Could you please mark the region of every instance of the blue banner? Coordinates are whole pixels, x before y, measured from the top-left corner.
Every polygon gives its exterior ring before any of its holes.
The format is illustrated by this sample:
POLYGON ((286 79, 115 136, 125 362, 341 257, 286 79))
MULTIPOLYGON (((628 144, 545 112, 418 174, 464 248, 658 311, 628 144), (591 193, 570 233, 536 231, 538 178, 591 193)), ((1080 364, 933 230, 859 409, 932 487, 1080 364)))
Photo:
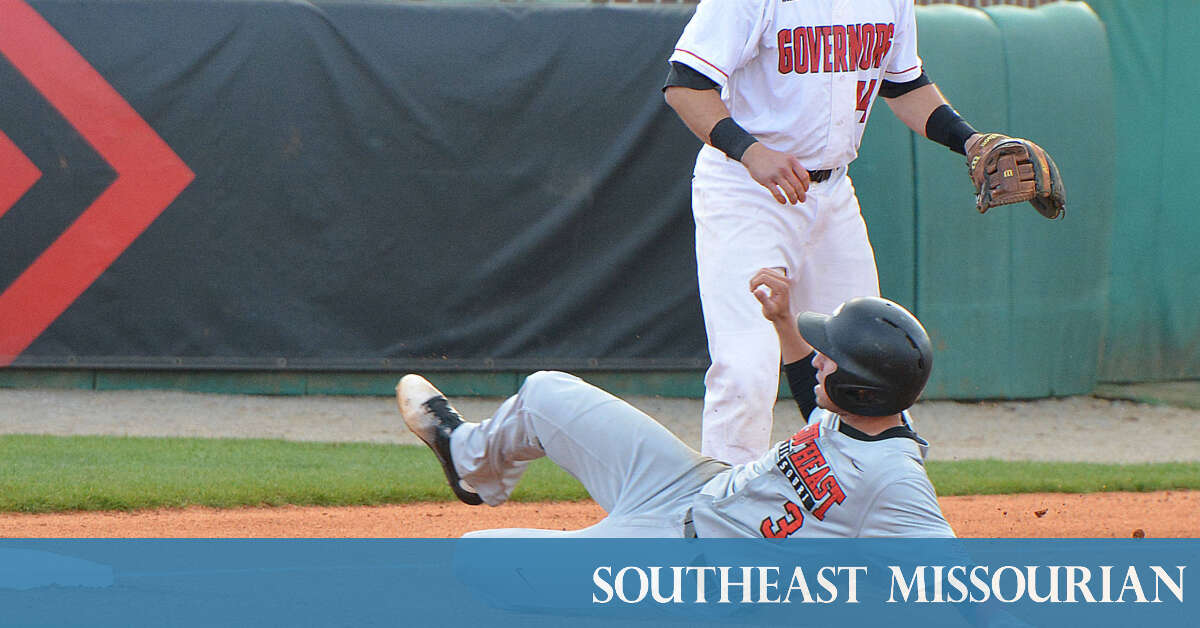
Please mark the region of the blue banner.
POLYGON ((1200 539, 1162 540, 1034 539, 1012 540, 594 540, 572 539, 355 540, 247 539, 221 540, 54 540, 0 540, 0 605, 4 626, 556 626, 631 625, 827 625, 950 626, 1191 626, 1200 618, 1200 601, 1187 590, 1200 554, 1200 539))

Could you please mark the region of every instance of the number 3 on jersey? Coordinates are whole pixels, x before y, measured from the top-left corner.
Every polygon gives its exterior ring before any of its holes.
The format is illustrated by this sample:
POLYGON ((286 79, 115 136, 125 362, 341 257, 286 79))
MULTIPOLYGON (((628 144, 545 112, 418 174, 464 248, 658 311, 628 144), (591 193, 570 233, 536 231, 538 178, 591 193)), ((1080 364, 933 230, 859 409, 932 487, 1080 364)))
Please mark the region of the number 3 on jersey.
POLYGON ((784 502, 785 515, 774 521, 769 517, 763 519, 760 525, 760 530, 765 538, 786 538, 801 528, 804 522, 804 514, 800 507, 795 503, 789 500, 784 502))
POLYGON ((868 110, 876 85, 878 79, 871 79, 869 82, 861 80, 857 81, 857 102, 856 111, 861 113, 859 123, 865 123, 868 110))

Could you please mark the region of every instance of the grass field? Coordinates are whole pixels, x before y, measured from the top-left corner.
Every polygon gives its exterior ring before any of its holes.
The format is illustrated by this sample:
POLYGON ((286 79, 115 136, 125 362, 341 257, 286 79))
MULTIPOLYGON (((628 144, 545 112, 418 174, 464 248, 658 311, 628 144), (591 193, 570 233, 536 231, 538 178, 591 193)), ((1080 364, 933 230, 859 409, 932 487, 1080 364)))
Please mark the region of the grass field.
MULTIPOLYGON (((72 437, 9 435, 0 438, 0 512, 46 512, 84 510, 125 510, 196 505, 227 507, 254 505, 370 505, 453 499, 434 457, 422 446, 345 443, 306 443, 277 440, 150 438, 91 436, 72 437)), ((1136 491, 1200 489, 1200 463, 1175 463, 1122 465, 975 460, 969 461, 930 461, 929 474, 940 495, 1058 492, 1136 491)), ((579 483, 547 459, 534 462, 513 497, 514 501, 552 501, 585 499, 587 495, 579 483)))

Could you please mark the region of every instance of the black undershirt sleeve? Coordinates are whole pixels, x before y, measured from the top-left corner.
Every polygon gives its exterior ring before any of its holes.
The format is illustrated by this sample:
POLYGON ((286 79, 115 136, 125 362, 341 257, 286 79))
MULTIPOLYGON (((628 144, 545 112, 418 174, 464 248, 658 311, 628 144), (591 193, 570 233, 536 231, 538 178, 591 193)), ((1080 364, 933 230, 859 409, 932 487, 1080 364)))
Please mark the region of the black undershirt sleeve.
POLYGON ((698 90, 721 89, 718 84, 703 74, 685 64, 677 62, 670 62, 670 67, 663 91, 668 87, 675 86, 698 90))
POLYGON ((792 396, 796 402, 803 418, 807 421, 810 414, 817 406, 813 387, 815 386, 817 369, 812 366, 812 361, 815 351, 804 358, 784 365, 784 370, 792 396))
POLYGON ((882 81, 879 92, 880 96, 888 99, 895 98, 928 84, 932 83, 931 79, 923 72, 920 76, 914 80, 902 83, 898 83, 886 80, 882 81))

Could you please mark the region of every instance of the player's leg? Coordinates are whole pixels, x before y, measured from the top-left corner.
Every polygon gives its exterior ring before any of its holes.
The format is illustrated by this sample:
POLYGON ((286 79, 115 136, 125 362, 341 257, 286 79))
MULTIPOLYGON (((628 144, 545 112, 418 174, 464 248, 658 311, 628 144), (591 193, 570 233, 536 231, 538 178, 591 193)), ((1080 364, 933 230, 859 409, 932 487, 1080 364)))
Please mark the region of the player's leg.
POLYGON ((774 407, 779 390, 780 348, 773 327, 762 315, 761 306, 749 291, 749 280, 760 268, 786 266, 777 225, 766 218, 770 212, 760 211, 758 203, 775 202, 763 189, 746 191, 751 195, 740 195, 738 189, 698 187, 693 191, 693 210, 696 222, 696 249, 699 285, 711 364, 706 374, 701 451, 705 454, 733 464, 744 463, 758 458, 769 448, 774 407))
MULTIPOLYGON (((497 505, 507 500, 529 461, 546 455, 582 482, 589 493, 611 516, 594 532, 607 536, 641 536, 656 525, 663 536, 662 525, 680 525, 691 498, 703 484, 728 466, 701 455, 682 442, 655 420, 621 400, 566 373, 542 372, 529 376, 517 394, 505 401, 491 418, 480 423, 463 422, 449 433, 446 457, 452 461, 453 470, 447 476, 461 478, 486 504, 497 505)), ((438 393, 422 379, 415 384, 428 386, 426 396, 438 393)), ((407 376, 399 388, 405 389, 407 376)))
POLYGON ((705 390, 701 440, 702 451, 715 458, 734 464, 742 464, 759 458, 770 446, 774 404, 778 395, 779 375, 779 347, 773 330, 720 331, 721 323, 706 324, 711 363, 704 376, 705 390))
POLYGON ((815 220, 819 221, 805 245, 804 258, 798 262, 797 289, 793 291, 793 308, 797 311, 813 311, 828 314, 850 298, 862 296, 879 296, 878 277, 873 250, 850 178, 843 175, 824 184, 810 188, 811 201, 815 204, 815 220))
POLYGON ((706 479, 725 467, 692 450, 658 422, 626 402, 571 375, 547 370, 529 376, 516 395, 505 402, 490 419, 452 434, 452 449, 458 469, 489 505, 506 501, 529 460, 545 455, 579 480, 601 507, 611 514, 622 514, 632 504, 652 504, 672 497, 670 491, 691 489, 671 485, 675 480, 696 475, 706 479))
MULTIPOLYGON (((791 288, 791 307, 793 312, 812 311, 829 314, 839 305, 853 296, 878 296, 878 282, 873 252, 851 183, 842 171, 826 182, 812 185, 809 189, 806 209, 812 212, 807 227, 788 231, 793 239, 788 245, 789 268, 793 269, 791 288)), ((795 387, 809 389, 816 384, 816 369, 806 368, 810 373, 807 382, 794 382, 795 387)))

